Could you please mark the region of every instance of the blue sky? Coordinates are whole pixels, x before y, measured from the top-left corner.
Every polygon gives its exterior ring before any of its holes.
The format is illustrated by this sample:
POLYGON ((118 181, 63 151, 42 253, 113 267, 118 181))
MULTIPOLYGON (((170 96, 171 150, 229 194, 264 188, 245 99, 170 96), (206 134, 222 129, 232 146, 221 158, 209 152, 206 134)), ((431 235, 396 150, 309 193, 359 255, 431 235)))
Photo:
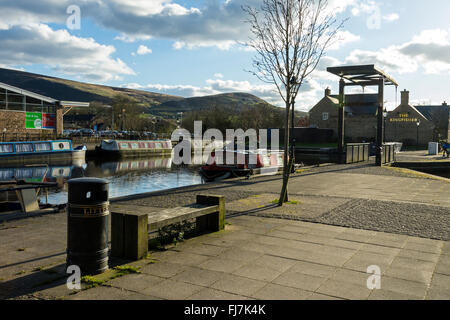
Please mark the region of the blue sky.
MULTIPOLYGON (((256 7, 261 0, 44 0, 38 2, 26 0, 0 0, 0 66, 93 83, 134 88, 183 96, 187 97, 238 91, 249 92, 278 105, 283 105, 272 86, 261 82, 245 70, 252 70, 251 60, 254 54, 235 42, 248 40, 248 26, 242 21, 246 18, 240 7, 243 3, 256 7), (72 5, 80 7, 81 23, 79 31, 68 28, 67 19, 72 15, 67 13, 67 8, 72 5)), ((296 106, 307 111, 323 96, 324 89, 328 86, 336 93, 339 79, 323 71, 329 66, 353 64, 376 64, 395 78, 400 84, 398 90, 409 89, 413 104, 440 104, 445 100, 450 101, 450 20, 448 16, 450 5, 448 0, 413 1, 329 0, 339 19, 349 18, 342 31, 339 45, 328 50, 320 65, 300 94, 296 106)), ((395 88, 388 87, 386 99, 389 110, 395 107, 395 88)))

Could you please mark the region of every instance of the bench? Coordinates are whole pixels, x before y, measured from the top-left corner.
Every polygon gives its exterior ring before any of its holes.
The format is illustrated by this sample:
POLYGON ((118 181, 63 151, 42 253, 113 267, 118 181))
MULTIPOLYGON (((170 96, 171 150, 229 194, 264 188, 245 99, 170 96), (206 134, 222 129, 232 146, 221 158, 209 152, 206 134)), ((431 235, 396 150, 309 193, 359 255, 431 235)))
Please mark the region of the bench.
POLYGON ((132 205, 111 205, 111 255, 115 257, 136 260, 146 257, 148 253, 148 233, 159 229, 166 226, 192 219, 196 219, 197 230, 216 232, 224 229, 225 221, 225 200, 223 196, 205 195, 198 195, 195 204, 183 207, 179 207, 167 209, 155 208, 150 208, 146 206, 132 205))

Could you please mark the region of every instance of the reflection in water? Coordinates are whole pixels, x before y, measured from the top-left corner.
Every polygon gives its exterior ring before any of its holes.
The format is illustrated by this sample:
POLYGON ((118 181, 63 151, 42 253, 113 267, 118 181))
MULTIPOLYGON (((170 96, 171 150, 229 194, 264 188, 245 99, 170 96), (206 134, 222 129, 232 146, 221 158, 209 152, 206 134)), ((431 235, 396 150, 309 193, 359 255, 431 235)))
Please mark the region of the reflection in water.
POLYGON ((97 177, 105 179, 110 183, 109 188, 110 198, 162 190, 185 186, 203 184, 202 178, 198 173, 197 167, 180 167, 173 165, 171 157, 152 157, 111 162, 89 161, 83 166, 72 166, 48 168, 47 173, 44 174, 46 168, 18 168, 23 171, 22 176, 27 172, 36 172, 30 178, 34 182, 40 181, 57 182, 61 188, 49 194, 49 203, 54 204, 61 204, 67 202, 67 180, 72 178, 87 177, 97 177))

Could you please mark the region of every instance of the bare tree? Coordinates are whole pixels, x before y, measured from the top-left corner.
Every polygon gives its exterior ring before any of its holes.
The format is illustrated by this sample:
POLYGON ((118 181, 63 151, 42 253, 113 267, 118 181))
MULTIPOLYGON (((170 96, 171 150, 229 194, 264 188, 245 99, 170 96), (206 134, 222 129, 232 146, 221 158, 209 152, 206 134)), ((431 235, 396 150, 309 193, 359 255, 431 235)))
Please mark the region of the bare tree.
POLYGON ((243 9, 249 16, 248 22, 251 28, 251 36, 246 45, 254 49, 257 53, 253 61, 254 71, 250 71, 262 81, 275 85, 286 106, 284 142, 284 157, 283 184, 279 201, 280 206, 289 199, 287 189, 290 174, 294 165, 294 159, 295 147, 289 137, 289 129, 294 127, 294 106, 299 90, 302 85, 316 68, 326 49, 336 41, 338 31, 343 25, 344 21, 338 23, 329 6, 327 0, 263 0, 260 8, 253 8, 245 5, 243 9), (291 115, 291 124, 288 123, 291 115))

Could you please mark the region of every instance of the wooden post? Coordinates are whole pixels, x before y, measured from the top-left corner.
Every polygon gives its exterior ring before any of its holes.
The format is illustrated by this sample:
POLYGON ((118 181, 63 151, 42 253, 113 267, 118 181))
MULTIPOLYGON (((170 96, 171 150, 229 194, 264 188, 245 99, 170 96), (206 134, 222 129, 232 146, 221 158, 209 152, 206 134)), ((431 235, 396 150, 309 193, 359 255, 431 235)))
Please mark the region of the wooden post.
POLYGON ((111 211, 111 256, 120 257, 133 260, 138 260, 147 256, 148 250, 148 214, 130 212, 122 213, 111 211))
POLYGON ((197 204, 205 205, 210 206, 217 205, 219 206, 219 210, 216 214, 204 216, 197 218, 197 226, 200 230, 204 229, 216 232, 224 229, 225 225, 225 200, 224 196, 208 195, 197 195, 197 204))

